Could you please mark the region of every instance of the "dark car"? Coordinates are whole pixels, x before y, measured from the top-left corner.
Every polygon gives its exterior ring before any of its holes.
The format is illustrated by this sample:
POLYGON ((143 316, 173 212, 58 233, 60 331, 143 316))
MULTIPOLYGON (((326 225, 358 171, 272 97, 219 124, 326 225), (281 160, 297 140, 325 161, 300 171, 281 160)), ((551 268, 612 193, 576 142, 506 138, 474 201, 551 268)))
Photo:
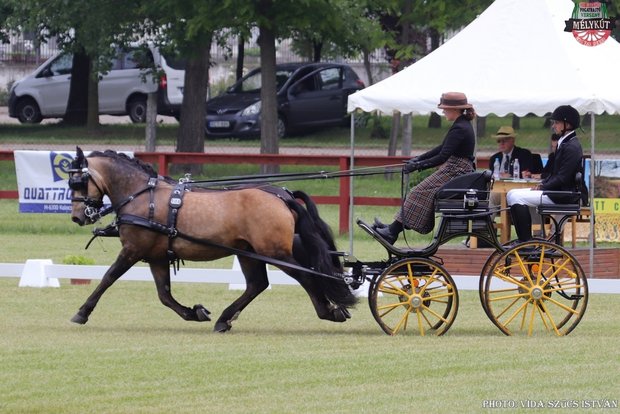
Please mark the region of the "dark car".
MULTIPOLYGON (((343 125, 347 118, 347 99, 350 94, 364 88, 364 84, 352 68, 347 65, 331 63, 290 63, 276 65, 276 78, 278 109, 278 134, 281 138, 289 133, 309 128, 343 125)), ((260 68, 252 71, 227 89, 225 93, 207 101, 206 131, 207 137, 235 137, 244 138, 260 136, 260 120, 261 106, 260 95, 261 79, 260 68)))

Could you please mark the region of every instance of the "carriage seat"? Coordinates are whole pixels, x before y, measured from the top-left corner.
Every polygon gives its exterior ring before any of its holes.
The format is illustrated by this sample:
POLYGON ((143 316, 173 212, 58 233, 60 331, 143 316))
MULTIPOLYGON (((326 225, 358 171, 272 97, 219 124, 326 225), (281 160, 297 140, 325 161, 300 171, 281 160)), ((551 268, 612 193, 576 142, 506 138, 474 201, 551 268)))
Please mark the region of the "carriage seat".
MULTIPOLYGON (((587 189, 583 180, 582 172, 578 172, 575 177, 576 187, 575 191, 543 191, 543 195, 555 195, 560 197, 566 202, 549 204, 540 203, 536 209, 539 215, 547 222, 553 222, 555 229, 555 243, 560 245, 563 244, 563 227, 566 221, 571 219, 574 224, 576 219, 580 214, 582 205, 587 206, 588 202, 587 189)), ((574 225, 572 230, 573 240, 573 247, 575 247, 576 236, 575 235, 576 229, 574 225)), ((545 226, 542 226, 542 232, 544 238, 546 234, 545 226)))
POLYGON ((579 214, 583 203, 584 203, 584 198, 581 189, 582 177, 582 173, 578 172, 575 177, 575 182, 577 183, 577 187, 575 191, 543 191, 543 195, 552 195, 561 196, 566 202, 561 203, 545 204, 542 203, 537 206, 537 211, 541 216, 550 215, 555 215, 574 216, 579 214))
POLYGON ((489 211, 489 196, 492 174, 490 170, 481 172, 474 172, 463 175, 453 179, 447 183, 436 193, 435 200, 435 211, 443 213, 467 213, 489 211))

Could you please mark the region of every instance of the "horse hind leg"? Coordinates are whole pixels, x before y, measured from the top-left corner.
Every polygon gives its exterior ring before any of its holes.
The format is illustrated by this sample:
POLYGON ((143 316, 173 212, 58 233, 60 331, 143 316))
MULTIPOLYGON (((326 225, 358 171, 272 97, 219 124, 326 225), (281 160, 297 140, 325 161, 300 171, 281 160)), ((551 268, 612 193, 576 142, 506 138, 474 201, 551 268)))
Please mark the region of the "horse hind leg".
MULTIPOLYGON (((317 275, 311 275, 298 270, 282 268, 282 270, 298 281, 308 294, 319 318, 336 322, 344 322, 352 316, 346 306, 355 306, 355 299, 343 301, 339 304, 330 299, 326 289, 327 285, 334 286, 338 281, 324 279, 317 275)), ((299 235, 295 235, 293 247, 293 253, 294 259, 292 263, 308 268, 312 267, 311 259, 299 235)), ((339 290, 347 291, 349 287, 343 286, 339 290)), ((339 292, 336 296, 342 297, 342 292, 339 292)), ((335 265, 333 270, 337 270, 335 265)))
POLYGON ((170 270, 168 262, 159 262, 157 263, 151 263, 150 266, 151 271, 154 278, 159 298, 162 304, 168 307, 177 313, 182 318, 187 321, 195 321, 202 322, 211 320, 209 311, 202 304, 197 304, 190 308, 182 305, 173 298, 171 291, 170 274, 170 270))
POLYGON ((246 281, 246 289, 239 298, 238 298, 222 312, 214 327, 214 331, 223 333, 229 331, 232 327, 232 323, 238 316, 243 309, 255 298, 261 293, 268 288, 269 284, 266 265, 264 262, 242 256, 238 256, 240 266, 246 281))

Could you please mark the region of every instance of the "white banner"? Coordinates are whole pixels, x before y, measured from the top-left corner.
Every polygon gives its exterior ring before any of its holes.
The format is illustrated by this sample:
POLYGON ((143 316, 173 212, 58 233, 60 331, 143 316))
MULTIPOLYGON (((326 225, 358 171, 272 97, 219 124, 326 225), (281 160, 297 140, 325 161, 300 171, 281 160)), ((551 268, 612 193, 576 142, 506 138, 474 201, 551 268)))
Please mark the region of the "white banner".
MULTIPOLYGON (((14 151, 14 155, 19 198, 19 211, 23 213, 67 213, 71 211, 71 191, 68 187, 69 170, 75 155, 75 151, 14 151)), ((124 152, 129 156, 133 157, 133 152, 124 152)))

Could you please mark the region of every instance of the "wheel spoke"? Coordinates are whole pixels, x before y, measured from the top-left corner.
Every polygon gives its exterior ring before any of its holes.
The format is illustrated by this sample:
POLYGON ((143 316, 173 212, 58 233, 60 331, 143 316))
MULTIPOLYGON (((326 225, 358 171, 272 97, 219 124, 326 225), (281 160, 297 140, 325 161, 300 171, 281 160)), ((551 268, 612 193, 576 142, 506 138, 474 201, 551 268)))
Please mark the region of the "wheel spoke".
POLYGON ((553 332, 557 335, 565 335, 571 332, 581 320, 587 306, 588 286, 583 270, 572 254, 562 247, 546 241, 533 241, 524 247, 537 249, 531 254, 527 254, 521 245, 502 253, 486 268, 488 272, 481 274, 480 293, 485 311, 494 324, 507 335, 513 334, 507 327, 517 324, 520 328, 515 330, 525 335, 533 335, 537 332, 553 332))
POLYGON ((371 310, 375 319, 386 333, 392 335, 408 333, 424 336, 430 332, 437 335, 441 335, 446 332, 454 321, 458 306, 458 293, 453 281, 448 273, 438 263, 426 258, 406 258, 393 264, 377 277, 374 283, 374 287, 369 299, 371 310), (417 328, 412 330, 415 317, 417 328))

